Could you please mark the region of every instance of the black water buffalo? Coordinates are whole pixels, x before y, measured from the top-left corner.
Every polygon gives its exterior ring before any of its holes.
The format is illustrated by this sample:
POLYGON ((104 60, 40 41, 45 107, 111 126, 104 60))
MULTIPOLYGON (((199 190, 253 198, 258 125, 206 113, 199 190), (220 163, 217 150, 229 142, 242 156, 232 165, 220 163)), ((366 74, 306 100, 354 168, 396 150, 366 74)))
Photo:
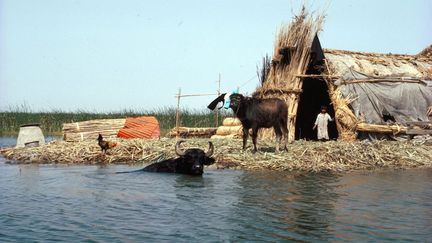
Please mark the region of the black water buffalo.
POLYGON ((246 97, 240 94, 232 94, 230 97, 230 107, 241 122, 243 127, 243 150, 245 150, 250 128, 252 131, 252 139, 254 147, 253 153, 257 151, 256 142, 259 128, 269 128, 273 127, 276 135, 276 152, 279 152, 279 145, 281 142, 282 136, 285 141, 283 149, 287 151, 286 144, 288 136, 287 120, 288 108, 285 102, 279 99, 274 98, 266 99, 262 99, 250 97, 246 97))
MULTIPOLYGON (((201 149, 196 148, 192 148, 184 150, 180 148, 180 144, 184 142, 184 140, 176 142, 175 151, 179 157, 173 159, 169 159, 151 164, 142 169, 133 172, 143 171, 150 172, 156 172, 177 173, 193 175, 202 175, 203 173, 204 165, 210 165, 214 163, 215 159, 211 157, 214 151, 214 145, 209 141, 209 148, 207 152, 205 152, 201 149)), ((128 173, 126 172, 118 172, 121 173, 128 173)))

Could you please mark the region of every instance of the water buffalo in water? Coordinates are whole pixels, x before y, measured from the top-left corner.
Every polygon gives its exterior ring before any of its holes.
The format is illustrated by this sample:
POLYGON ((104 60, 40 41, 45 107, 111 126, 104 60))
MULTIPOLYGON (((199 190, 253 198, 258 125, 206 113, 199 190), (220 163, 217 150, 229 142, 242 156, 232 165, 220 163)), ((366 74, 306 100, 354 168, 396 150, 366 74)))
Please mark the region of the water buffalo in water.
MULTIPOLYGON (((210 165, 214 163, 215 159, 211 157, 214 151, 214 145, 209 141, 209 148, 207 152, 205 152, 201 149, 196 148, 192 148, 184 150, 180 148, 180 144, 184 142, 184 140, 176 142, 175 151, 179 157, 158 162, 149 165, 142 169, 133 172, 143 171, 150 172, 156 172, 177 173, 195 175, 202 175, 203 173, 204 165, 210 165)), ((121 173, 126 173, 124 172, 118 172, 121 173)))
POLYGON ((276 135, 276 152, 279 152, 279 144, 281 143, 282 137, 285 141, 283 149, 287 151, 286 144, 288 136, 287 120, 288 108, 285 102, 277 98, 263 99, 250 97, 246 97, 240 94, 232 94, 230 97, 230 107, 241 122, 243 127, 243 150, 245 150, 250 128, 252 129, 252 139, 254 147, 253 153, 257 152, 256 141, 259 128, 269 128, 273 127, 276 135))

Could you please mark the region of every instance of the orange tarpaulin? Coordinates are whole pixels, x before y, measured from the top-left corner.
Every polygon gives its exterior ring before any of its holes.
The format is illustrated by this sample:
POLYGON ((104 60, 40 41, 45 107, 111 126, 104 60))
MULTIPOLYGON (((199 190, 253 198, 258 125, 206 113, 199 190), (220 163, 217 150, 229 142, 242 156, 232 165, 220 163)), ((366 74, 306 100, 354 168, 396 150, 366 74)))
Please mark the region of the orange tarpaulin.
POLYGON ((160 137, 160 129, 158 120, 154 117, 150 116, 142 116, 144 117, 127 118, 125 123, 124 128, 120 129, 116 137, 125 138, 139 138, 152 139, 156 139, 160 137))

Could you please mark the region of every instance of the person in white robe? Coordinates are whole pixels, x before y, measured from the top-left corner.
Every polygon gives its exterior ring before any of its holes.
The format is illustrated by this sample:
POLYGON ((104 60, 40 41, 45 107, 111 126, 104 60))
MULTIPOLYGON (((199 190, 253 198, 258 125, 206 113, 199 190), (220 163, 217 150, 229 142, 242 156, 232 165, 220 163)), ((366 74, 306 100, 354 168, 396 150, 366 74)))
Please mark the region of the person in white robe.
POLYGON ((318 140, 329 140, 328 131, 328 122, 333 120, 327 112, 327 108, 326 106, 322 106, 321 108, 321 112, 319 113, 317 117, 313 128, 315 130, 318 126, 318 131, 317 136, 318 140))

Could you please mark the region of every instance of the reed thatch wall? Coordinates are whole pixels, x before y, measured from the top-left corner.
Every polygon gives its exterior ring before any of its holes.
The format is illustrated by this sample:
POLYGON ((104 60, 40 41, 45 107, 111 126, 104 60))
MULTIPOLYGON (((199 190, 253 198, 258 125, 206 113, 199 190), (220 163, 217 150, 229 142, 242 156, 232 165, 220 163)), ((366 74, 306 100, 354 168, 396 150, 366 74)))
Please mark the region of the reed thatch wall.
MULTIPOLYGON (((257 89, 253 96, 264 98, 277 97, 282 99, 288 104, 288 128, 290 132, 288 139, 291 143, 295 137, 295 121, 296 121, 299 98, 302 87, 302 80, 297 75, 305 74, 308 68, 311 54, 311 48, 313 40, 316 35, 321 29, 324 18, 324 14, 319 14, 315 16, 309 14, 304 7, 296 17, 295 16, 291 23, 281 26, 276 37, 273 55, 269 71, 261 71, 262 74, 267 75, 265 78, 261 77, 263 83, 257 89)), ((273 136, 271 130, 266 130, 269 131, 269 136, 273 136)))

